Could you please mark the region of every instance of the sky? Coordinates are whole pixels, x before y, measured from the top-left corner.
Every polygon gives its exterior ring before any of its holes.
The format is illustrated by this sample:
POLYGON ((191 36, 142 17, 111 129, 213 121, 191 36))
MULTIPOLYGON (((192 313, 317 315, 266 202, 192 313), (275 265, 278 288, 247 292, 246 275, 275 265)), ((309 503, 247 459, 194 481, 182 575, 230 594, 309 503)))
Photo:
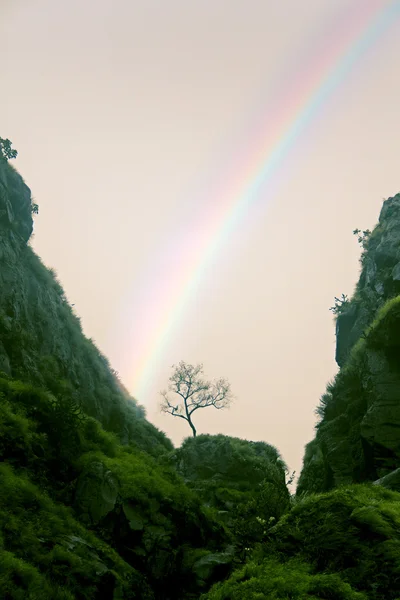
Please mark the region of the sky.
POLYGON ((47 266, 54 268, 89 337, 93 339, 120 375, 122 382, 146 409, 148 418, 177 444, 191 432, 183 420, 159 413, 160 391, 167 387, 172 365, 182 360, 203 364, 206 377, 229 379, 236 400, 227 412, 208 409, 195 413, 198 433, 218 433, 271 443, 277 447, 291 470, 300 471, 305 444, 312 439, 316 419, 314 411, 327 384, 336 374, 334 320, 329 308, 342 293, 351 295, 359 274, 360 249, 351 231, 374 227, 384 199, 400 191, 399 149, 400 129, 400 17, 392 19, 384 32, 368 45, 288 147, 287 155, 229 229, 223 226, 243 189, 262 168, 262 140, 277 130, 276 145, 280 142, 278 123, 300 108, 299 91, 316 74, 320 58, 344 44, 348 31, 362 27, 368 8, 378 11, 399 2, 356 0, 203 0, 156 2, 152 0, 0 0, 0 36, 3 54, 0 105, 0 136, 11 139, 19 154, 14 163, 30 187, 39 208, 32 245, 47 266), (219 214, 222 225, 212 228, 219 214))

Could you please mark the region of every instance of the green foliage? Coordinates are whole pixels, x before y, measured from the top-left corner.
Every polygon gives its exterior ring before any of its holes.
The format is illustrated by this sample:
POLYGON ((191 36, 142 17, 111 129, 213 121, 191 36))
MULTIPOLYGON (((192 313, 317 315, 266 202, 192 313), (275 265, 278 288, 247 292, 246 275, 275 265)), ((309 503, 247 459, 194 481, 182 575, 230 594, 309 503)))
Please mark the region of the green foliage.
POLYGON ((263 442, 253 442, 219 434, 220 435, 199 435, 196 439, 186 438, 179 449, 175 453, 176 461, 180 464, 179 469, 185 478, 192 480, 205 480, 210 479, 228 482, 230 486, 242 491, 253 489, 254 485, 263 481, 267 473, 274 467, 276 478, 285 483, 286 466, 275 447, 263 442))
POLYGON ((307 444, 305 448, 305 452, 303 462, 303 467, 297 484, 296 493, 296 498, 312 493, 316 493, 332 489, 333 485, 333 477, 325 453, 322 448, 323 444, 318 437, 307 444))
POLYGON ((287 468, 276 449, 272 446, 263 442, 252 442, 221 435, 201 435, 194 438, 187 438, 179 449, 174 452, 172 459, 178 471, 184 477, 187 484, 209 505, 216 510, 231 532, 240 556, 244 556, 245 548, 251 547, 263 538, 267 529, 266 524, 276 520, 289 508, 290 497, 285 481, 287 468))
POLYGON ((337 297, 334 298, 335 302, 334 306, 330 307, 329 310, 333 312, 333 314, 337 315, 342 313, 348 306, 349 304, 348 296, 344 294, 342 294, 341 298, 337 298, 337 297))
MULTIPOLYGON (((299 479, 297 493, 326 491, 337 485, 354 482, 372 481, 396 468, 398 460, 398 453, 368 444, 360 430, 369 411, 380 402, 379 414, 383 414, 385 402, 390 408, 393 397, 400 395, 400 381, 398 377, 398 367, 400 359, 400 296, 389 300, 378 312, 374 320, 352 349, 346 363, 328 386, 316 411, 319 417, 316 432, 315 444, 309 447, 305 454, 303 470, 299 479), (389 394, 387 402, 385 395, 389 394)), ((387 418, 395 426, 397 415, 394 406, 387 418)))
POLYGON ((71 592, 48 580, 39 570, 28 563, 24 560, 7 551, 0 550, 0 591, 5 599, 16 600, 75 600, 71 592))
POLYGON ((7 160, 13 159, 17 157, 18 153, 15 149, 12 149, 12 144, 10 140, 8 139, 4 139, 0 137, 0 159, 7 160))
POLYGON ((392 356, 394 351, 398 350, 400 356, 400 341, 399 337, 400 331, 400 295, 387 301, 377 314, 375 319, 366 332, 365 337, 366 343, 369 348, 376 350, 384 350, 388 355, 392 356))
POLYGON ((242 568, 234 573, 232 577, 226 581, 215 585, 209 593, 202 596, 202 600, 261 600, 265 599, 284 600, 338 600, 367 600, 366 596, 353 590, 349 584, 344 582, 338 575, 326 574, 314 575, 310 573, 310 566, 299 561, 293 561, 283 564, 273 559, 268 559, 259 564, 250 561, 242 568))
MULTIPOLYGON (((169 598, 181 598, 185 591, 204 589, 208 583, 195 575, 192 569, 198 559, 197 550, 217 569, 222 560, 217 553, 227 544, 229 537, 211 510, 203 506, 199 497, 185 485, 175 470, 167 465, 162 466, 155 458, 131 445, 122 446, 117 437, 103 429, 98 421, 83 414, 75 402, 65 395, 58 398, 51 393, 39 390, 28 384, 2 378, 0 383, 0 459, 6 465, 14 467, 13 481, 18 482, 19 476, 31 491, 36 484, 48 497, 46 508, 52 497, 54 511, 64 510, 59 504, 72 505, 79 520, 119 553, 120 558, 143 575, 157 597, 168 590, 169 598), (99 466, 106 477, 93 479, 93 466, 99 466), (109 481, 115 482, 114 502, 110 499, 109 481), (94 512, 100 516, 94 520, 94 512), (104 498, 107 507, 104 512, 104 498)), ((32 556, 18 553, 7 537, 4 549, 27 562, 28 568, 37 566, 32 556)), ((85 589, 86 598, 96 598, 97 582, 85 589)), ((71 521, 67 521, 68 535, 78 535, 71 521)), ((60 388, 66 395, 69 387, 60 381, 60 388)), ((18 516, 19 527, 25 527, 18 516)), ((65 551, 58 549, 57 556, 65 551)), ((26 545, 32 543, 26 538, 26 545)))
POLYGON ((4 253, 1 264, 0 279, 3 292, 0 298, 0 339, 15 378, 49 390, 61 402, 75 403, 75 408, 100 420, 105 428, 117 434, 123 440, 156 455, 172 449, 172 442, 144 418, 144 411, 126 392, 111 368, 106 358, 101 354, 92 341, 84 337, 79 319, 74 313, 54 272, 45 268, 30 247, 23 247, 18 257, 12 252, 6 261, 4 253))
POLYGON ((338 572, 356 589, 366 593, 370 600, 384 598, 388 600, 397 598, 400 592, 400 495, 378 486, 366 485, 354 485, 317 496, 310 496, 299 503, 277 524, 271 535, 271 541, 277 551, 284 553, 286 557, 296 556, 309 563, 319 572, 338 572))
POLYGON ((146 584, 142 577, 119 557, 113 550, 82 527, 71 515, 71 511, 61 506, 57 506, 21 473, 17 474, 6 464, 0 464, 0 532, 2 540, 0 576, 0 593, 2 597, 22 598, 23 591, 27 590, 31 598, 54 599, 87 599, 95 598, 102 586, 112 594, 112 589, 133 593, 130 597, 138 597, 151 598, 151 594, 146 591, 146 584), (44 585, 40 595, 35 596, 36 590, 40 590, 40 585, 44 585), (144 596, 138 595, 143 588, 144 596))
POLYGON ((291 511, 281 518, 277 525, 269 530, 266 542, 258 547, 245 567, 238 570, 225 582, 216 585, 203 599, 215 600, 247 598, 308 599, 314 598, 363 600, 396 600, 400 593, 400 495, 377 486, 354 485, 320 495, 311 495, 295 504, 291 511))
POLYGON ((368 241, 371 235, 371 231, 367 229, 367 230, 362 231, 358 229, 353 230, 353 234, 357 236, 358 243, 365 249, 367 248, 368 241))

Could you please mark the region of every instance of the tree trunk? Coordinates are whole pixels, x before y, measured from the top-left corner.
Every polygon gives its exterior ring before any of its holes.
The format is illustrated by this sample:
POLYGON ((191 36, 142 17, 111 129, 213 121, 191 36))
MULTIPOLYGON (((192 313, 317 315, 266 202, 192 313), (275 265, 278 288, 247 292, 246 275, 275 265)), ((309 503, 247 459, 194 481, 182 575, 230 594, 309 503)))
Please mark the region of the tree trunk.
POLYGON ((192 430, 193 436, 194 437, 196 437, 196 429, 193 424, 191 420, 189 419, 188 418, 188 422, 192 430))

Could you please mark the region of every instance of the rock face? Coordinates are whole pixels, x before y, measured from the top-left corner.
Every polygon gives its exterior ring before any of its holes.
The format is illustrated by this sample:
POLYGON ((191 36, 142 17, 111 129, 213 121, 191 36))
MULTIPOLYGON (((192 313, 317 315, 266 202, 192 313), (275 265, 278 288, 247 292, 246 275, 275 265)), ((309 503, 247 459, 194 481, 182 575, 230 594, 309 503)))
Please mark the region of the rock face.
POLYGON ((380 479, 374 482, 375 485, 380 485, 388 489, 399 492, 400 490, 400 467, 392 472, 380 479))
POLYGON ((360 278, 355 295, 337 319, 336 326, 336 336, 337 340, 336 353, 336 360, 339 366, 343 366, 349 356, 351 349, 366 329, 372 322, 379 308, 389 299, 400 294, 400 193, 393 197, 386 200, 383 204, 378 223, 367 242, 361 259, 362 267, 360 278))
POLYGON ((90 340, 84 337, 79 319, 74 313, 54 272, 46 268, 27 243, 32 231, 32 214, 31 193, 21 177, 5 160, 0 157, 0 371, 15 378, 49 390, 55 395, 79 396, 82 400, 82 409, 88 414, 95 417, 108 429, 116 433, 125 444, 134 443, 154 454, 166 449, 170 450, 172 445, 161 432, 144 419, 144 411, 128 394, 116 377, 107 360, 90 340))
POLYGON ((8 162, 4 158, 0 157, 0 228, 19 238, 24 242, 28 241, 31 235, 33 228, 31 191, 25 183, 22 178, 8 162))
POLYGON ((306 491, 325 491, 340 485, 375 480, 388 476, 400 463, 400 222, 400 193, 384 202, 378 224, 368 239, 361 259, 362 271, 354 296, 338 317, 336 325, 337 340, 336 359, 341 369, 322 397, 318 412, 321 417, 314 440, 306 448, 303 470, 299 479, 298 493, 306 491))

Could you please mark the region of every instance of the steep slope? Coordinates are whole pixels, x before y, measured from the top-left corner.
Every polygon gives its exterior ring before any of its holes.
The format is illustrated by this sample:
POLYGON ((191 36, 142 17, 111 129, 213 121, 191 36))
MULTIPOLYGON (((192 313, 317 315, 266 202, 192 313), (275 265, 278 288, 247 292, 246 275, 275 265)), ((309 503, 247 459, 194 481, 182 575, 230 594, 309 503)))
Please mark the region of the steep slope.
POLYGON ((20 176, 6 160, 0 158, 0 371, 19 379, 80 402, 85 413, 96 417, 107 430, 117 433, 123 443, 134 444, 154 454, 173 448, 171 442, 144 418, 144 411, 124 390, 107 361, 92 342, 83 335, 79 319, 73 312, 59 283, 52 272, 45 267, 27 243, 32 231, 32 205, 31 192, 20 176))
POLYGON ((92 342, 85 337, 60 285, 27 244, 32 231, 32 202, 30 190, 16 171, 0 155, 0 530, 0 597, 12 599, 151 599, 168 600, 197 597, 213 580, 215 568, 198 574, 198 562, 223 562, 231 541, 231 535, 175 471, 162 460, 173 448, 171 441, 145 419, 144 412, 126 392, 107 362, 92 342))
POLYGON ((340 308, 336 326, 337 338, 337 360, 341 369, 322 397, 318 412, 321 418, 316 429, 316 437, 306 448, 303 467, 298 486, 298 493, 324 491, 343 484, 375 480, 386 475, 398 467, 400 456, 400 338, 400 279, 400 194, 384 202, 378 224, 373 231, 364 241, 364 251, 361 258, 362 272, 353 297, 349 302, 344 302, 340 308))
POLYGON ((336 359, 339 366, 344 366, 350 354, 351 349, 374 319, 378 311, 387 300, 400 294, 400 194, 399 194, 384 201, 380 214, 378 223, 372 232, 359 232, 363 250, 360 261, 362 267, 358 284, 351 300, 342 305, 336 320, 336 335, 337 339, 336 352, 336 359))
POLYGON ((161 466, 152 456, 129 445, 121 445, 113 434, 105 432, 98 421, 77 410, 75 405, 23 383, 3 378, 0 383, 0 597, 19 598, 37 598, 23 595, 23 590, 32 591, 30 581, 49 589, 48 594, 39 596, 45 600, 55 598, 137 598, 176 599, 197 597, 201 589, 207 588, 208 579, 196 575, 196 564, 201 559, 220 556, 218 550, 224 550, 231 539, 224 528, 171 468, 161 466))

